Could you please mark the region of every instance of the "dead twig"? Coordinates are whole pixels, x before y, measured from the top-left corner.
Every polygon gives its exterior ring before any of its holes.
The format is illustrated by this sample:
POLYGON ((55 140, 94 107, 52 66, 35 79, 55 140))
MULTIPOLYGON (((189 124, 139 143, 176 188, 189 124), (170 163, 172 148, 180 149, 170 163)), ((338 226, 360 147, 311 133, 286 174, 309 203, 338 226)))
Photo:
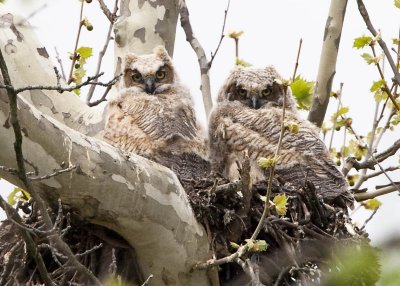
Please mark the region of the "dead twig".
POLYGON ((300 38, 297 54, 295 66, 292 78, 293 83, 295 80, 297 71, 299 64, 299 59, 302 46, 302 40, 303 42, 302 38, 300 38))
MULTIPOLYGON (((203 102, 207 119, 211 111, 212 105, 211 90, 209 72, 213 61, 219 49, 221 43, 225 35, 222 34, 220 41, 214 54, 212 54, 210 61, 208 60, 203 47, 195 36, 192 28, 189 16, 189 12, 185 0, 181 0, 179 7, 180 19, 181 25, 186 35, 186 39, 189 43, 196 54, 198 59, 201 76, 201 90, 203 98, 203 102)), ((230 0, 228 0, 228 5, 225 14, 222 32, 223 33, 225 27, 226 19, 230 3, 230 0)))
POLYGON ((72 61, 67 83, 70 84, 73 80, 72 76, 76 61, 78 56, 76 51, 77 51, 79 40, 83 24, 82 22, 83 20, 83 11, 84 3, 87 1, 81 1, 80 15, 79 20, 79 25, 76 39, 72 57, 72 61))
MULTIPOLYGON (((116 13, 111 13, 111 12, 108 8, 106 4, 105 4, 103 0, 98 0, 100 7, 106 17, 107 17, 111 24, 113 24, 115 21, 116 17, 116 13)), ((117 0, 116 2, 118 2, 117 0)))
POLYGON ((108 87, 113 85, 118 81, 121 76, 122 75, 118 75, 108 82, 105 83, 101 82, 94 82, 94 79, 95 80, 102 76, 105 73, 99 73, 99 74, 92 77, 89 77, 83 82, 74 86, 68 86, 64 87, 58 86, 33 85, 20 88, 14 88, 13 86, 5 84, 4 85, 0 85, 0 88, 2 88, 13 91, 17 94, 27 90, 53 90, 57 91, 61 93, 67 91, 65 92, 70 92, 76 89, 78 89, 84 86, 91 85, 98 85, 108 87))
POLYGON ((60 67, 63 80, 66 81, 66 76, 63 65, 61 58, 60 59, 59 53, 56 47, 54 47, 56 55, 56 59, 59 64, 60 67))
MULTIPOLYGON (((113 12, 110 17, 111 17, 110 23, 106 37, 106 40, 104 45, 102 49, 99 53, 97 65, 95 73, 96 75, 100 73, 100 71, 103 59, 109 45, 112 35, 113 25, 115 21, 116 17, 116 14, 118 10, 118 1, 120 0, 115 0, 115 2, 113 12)), ((86 100, 87 105, 91 107, 97 105, 105 100, 106 97, 111 88, 112 87, 108 86, 102 97, 94 102, 91 102, 96 86, 97 85, 91 85, 87 95, 86 100)), ((102 0, 99 0, 100 6, 102 6, 102 2, 104 6, 104 3, 102 0)), ((97 79, 95 79, 94 82, 97 82, 97 79)), ((106 12, 103 11, 106 15, 107 16, 106 12)), ((110 12, 108 9, 106 11, 110 12)))
POLYGON ((76 169, 76 166, 74 165, 71 166, 65 169, 58 170, 54 172, 51 174, 46 175, 41 177, 34 177, 28 179, 31 181, 39 181, 51 178, 67 172, 71 172, 72 170, 76 169))
POLYGON ((219 42, 216 49, 214 53, 211 53, 211 58, 209 62, 209 66, 211 67, 214 60, 218 52, 222 42, 225 36, 224 34, 226 22, 227 17, 230 5, 230 0, 228 0, 227 8, 225 9, 224 14, 223 24, 222 28, 221 35, 219 42))
MULTIPOLYGON (((20 228, 21 235, 30 254, 35 261, 41 278, 42 278, 43 282, 46 286, 52 286, 54 285, 47 270, 42 257, 38 251, 37 247, 32 237, 30 232, 25 229, 20 228)), ((5 212, 9 214, 8 216, 18 223, 18 225, 22 225, 22 219, 16 210, 10 206, 0 195, 0 205, 5 212)), ((1 63, 1 56, 0 61, 1 63)))

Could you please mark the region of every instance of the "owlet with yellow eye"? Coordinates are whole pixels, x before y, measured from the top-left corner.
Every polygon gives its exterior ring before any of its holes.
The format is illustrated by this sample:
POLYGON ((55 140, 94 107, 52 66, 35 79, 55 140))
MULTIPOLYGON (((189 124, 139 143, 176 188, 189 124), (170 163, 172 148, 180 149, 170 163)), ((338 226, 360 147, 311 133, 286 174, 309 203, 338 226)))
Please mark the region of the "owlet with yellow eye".
POLYGON ((127 54, 125 58, 124 69, 121 87, 118 95, 108 103, 107 120, 104 135, 105 140, 127 153, 134 153, 152 160, 170 168, 182 178, 192 178, 198 174, 207 173, 209 168, 207 151, 204 132, 197 121, 192 99, 189 90, 180 84, 173 66, 172 61, 164 47, 160 46, 154 49, 153 54, 143 55, 127 54))
POLYGON ((343 206, 352 204, 353 198, 349 192, 344 178, 333 162, 327 149, 319 137, 317 128, 311 123, 300 118, 295 102, 289 87, 285 94, 283 87, 279 84, 281 77, 273 67, 267 67, 263 69, 251 68, 246 68, 238 66, 230 74, 219 92, 216 107, 211 114, 209 126, 210 158, 213 172, 221 172, 227 179, 234 180, 239 178, 236 162, 242 162, 246 152, 250 158, 253 183, 266 178, 257 161, 260 157, 273 158, 278 144, 280 133, 284 94, 286 98, 286 107, 285 124, 298 127, 295 132, 285 131, 276 168, 276 173, 285 183, 298 189, 305 185, 306 180, 312 182, 316 188, 317 193, 322 194, 325 199, 343 206))

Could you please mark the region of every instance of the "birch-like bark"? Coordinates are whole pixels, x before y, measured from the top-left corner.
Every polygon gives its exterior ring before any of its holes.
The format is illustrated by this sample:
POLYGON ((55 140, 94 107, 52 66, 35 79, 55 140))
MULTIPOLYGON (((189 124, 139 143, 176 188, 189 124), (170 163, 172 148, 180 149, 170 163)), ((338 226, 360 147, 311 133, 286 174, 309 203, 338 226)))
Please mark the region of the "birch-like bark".
POLYGON ((336 65, 345 13, 346 12, 347 0, 331 0, 331 3, 325 29, 322 48, 318 73, 316 81, 316 86, 310 111, 308 115, 308 120, 312 122, 319 127, 321 127, 324 119, 329 101, 330 94, 335 73, 336 73, 336 65))
MULTIPOLYGON (((182 187, 174 174, 168 169, 138 156, 132 155, 125 157, 115 148, 102 141, 91 136, 97 135, 104 126, 102 112, 90 108, 73 93, 35 90, 22 92, 18 97, 19 119, 24 133, 23 148, 25 159, 37 169, 40 176, 52 173, 56 169, 62 169, 69 165, 76 165, 78 171, 64 174, 41 181, 31 183, 38 189, 49 204, 57 207, 57 199, 61 197, 63 204, 75 210, 84 219, 96 224, 110 228, 125 238, 136 251, 143 276, 155 275, 149 285, 210 285, 205 271, 190 271, 193 264, 211 258, 207 236, 202 226, 198 224, 182 187)), ((26 23, 17 26, 14 24, 22 20, 0 7, 0 24, 3 26, 0 33, 0 46, 5 58, 14 87, 32 85, 56 85, 56 79, 51 62, 45 48, 37 40, 31 27, 26 23)), ((13 133, 8 121, 9 107, 5 90, 0 90, 0 165, 16 168, 15 155, 13 149, 13 133)), ((149 24, 160 18, 161 12, 174 1, 136 1, 138 5, 147 9, 141 17, 147 21, 149 31, 155 27, 149 24), (157 12, 150 13, 150 7, 157 12), (152 6, 161 2, 166 4, 152 6)), ((17 178, 6 172, 0 172, 1 177, 17 185, 21 185, 17 178)), ((125 47, 136 47, 132 42, 138 41, 135 37, 127 40, 125 47)), ((154 46, 162 42, 153 41, 154 46)), ((171 33, 175 35, 175 25, 171 33)), ((142 52, 149 52, 143 48, 142 52)))
POLYGON ((176 27, 179 13, 178 8, 178 0, 170 0, 166 1, 160 0, 121 0, 120 8, 121 14, 119 19, 114 26, 115 40, 115 60, 117 72, 119 72, 122 61, 127 52, 134 52, 138 54, 151 54, 155 46, 164 45, 171 57, 173 56, 176 27))

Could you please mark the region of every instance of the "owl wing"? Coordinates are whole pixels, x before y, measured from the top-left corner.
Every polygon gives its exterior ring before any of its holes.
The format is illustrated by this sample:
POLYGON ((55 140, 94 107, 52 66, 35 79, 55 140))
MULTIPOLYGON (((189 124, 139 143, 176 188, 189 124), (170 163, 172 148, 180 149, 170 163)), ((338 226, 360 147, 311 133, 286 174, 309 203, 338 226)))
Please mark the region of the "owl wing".
MULTIPOLYGON (((317 192, 329 200, 340 202, 352 202, 353 198, 347 189, 347 185, 343 176, 330 158, 324 143, 320 140, 314 127, 308 122, 298 120, 296 115, 287 112, 287 120, 291 120, 299 125, 299 130, 296 134, 285 131, 280 152, 280 158, 275 172, 285 181, 295 186, 304 186, 306 180, 310 181, 316 186, 317 192)), ((255 160, 261 157, 273 157, 279 141, 281 114, 281 110, 273 108, 267 110, 235 109, 233 113, 230 107, 222 105, 211 118, 214 122, 210 127, 210 137, 213 142, 211 148, 215 150, 212 155, 216 157, 216 165, 219 169, 225 158, 218 156, 217 152, 221 154, 221 148, 227 148, 228 152, 239 153, 247 150, 251 158, 255 160)))

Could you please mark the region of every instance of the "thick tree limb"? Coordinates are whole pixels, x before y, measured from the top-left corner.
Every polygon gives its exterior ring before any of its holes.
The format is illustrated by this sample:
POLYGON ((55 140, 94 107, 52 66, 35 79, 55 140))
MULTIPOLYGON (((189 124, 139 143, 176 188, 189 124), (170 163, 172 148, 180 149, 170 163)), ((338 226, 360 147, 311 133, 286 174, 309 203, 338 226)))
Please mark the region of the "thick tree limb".
MULTIPOLYGON (((17 94, 15 90, 11 89, 7 89, 7 94, 9 103, 10 115, 10 120, 14 136, 14 149, 18 171, 17 174, 18 179, 22 182, 23 188, 29 192, 37 205, 45 225, 48 231, 53 229, 53 223, 47 210, 47 206, 31 183, 27 177, 22 145, 23 139, 21 128, 18 116, 17 105, 17 94)), ((65 266, 73 267, 76 272, 80 274, 82 278, 94 285, 101 285, 100 281, 93 275, 93 273, 80 263, 72 252, 68 245, 64 242, 58 234, 54 233, 48 236, 50 243, 67 258, 65 261, 65 266)), ((0 68, 5 85, 12 86, 7 67, 2 53, 0 50, 0 68)), ((37 255, 34 256, 37 260, 37 255)))
MULTIPOLYGON (((167 169, 143 158, 132 155, 128 160, 120 155, 118 150, 97 139, 88 137, 66 127, 38 111, 22 98, 19 102, 19 116, 22 128, 26 130, 28 135, 24 137, 24 146, 26 159, 35 163, 40 175, 49 174, 55 169, 60 169, 64 162, 78 166, 79 171, 72 173, 64 173, 46 180, 32 182, 33 186, 38 189, 47 201, 56 204, 57 198, 61 198, 64 204, 75 210, 82 218, 94 223, 108 227, 123 236, 137 252, 140 264, 145 275, 153 274, 156 285, 162 285, 162 277, 166 275, 181 285, 207 285, 206 272, 189 273, 190 266, 198 261, 209 258, 208 240, 205 231, 195 220, 185 193, 174 174, 167 169)), ((12 134, 10 129, 2 127, 0 131, 0 144, 4 148, 0 155, 0 162, 5 162, 14 168, 15 162, 12 150, 12 134)), ((0 95, 0 122, 4 122, 8 114, 3 91, 0 95)), ((16 177, 2 171, 1 176, 11 182, 21 185, 16 177)))
POLYGON ((310 111, 308 115, 308 120, 321 127, 329 101, 330 94, 335 73, 336 65, 342 29, 347 4, 347 0, 332 0, 331 3, 325 29, 322 50, 321 52, 320 63, 316 83, 313 99, 310 111))
MULTIPOLYGON (((37 176, 41 177, 70 165, 77 165, 77 171, 73 173, 63 173, 45 180, 31 182, 47 202, 56 206, 58 197, 62 199, 64 205, 73 209, 84 219, 96 224, 108 227, 122 236, 136 249, 141 269, 145 276, 154 275, 151 282, 155 285, 173 284, 180 285, 209 285, 206 271, 189 272, 191 266, 199 261, 205 261, 211 257, 207 237, 203 228, 196 221, 183 189, 176 177, 170 170, 138 156, 124 157, 114 148, 100 140, 85 135, 98 135, 104 125, 102 109, 91 109, 72 93, 65 92, 60 94, 56 91, 26 90, 18 96, 18 115, 23 133, 23 148, 26 152, 24 158, 33 164, 27 168, 39 170, 37 176)), ((53 66, 49 59, 46 51, 36 39, 29 25, 18 26, 18 32, 6 28, 19 19, 6 11, 0 5, 0 13, 4 15, 0 20, 0 24, 4 24, 0 38, 0 42, 14 87, 18 88, 33 85, 57 85, 57 79, 54 75, 53 66)), ((133 21, 142 27, 156 27, 156 33, 146 33, 146 43, 137 45, 140 39, 125 38, 123 46, 117 48, 119 55, 124 54, 124 50, 132 50, 136 52, 150 52, 155 45, 165 43, 172 50, 175 31, 173 19, 177 20, 176 1, 132 1, 125 1, 126 21, 133 21), (137 22, 140 17, 127 20, 129 13, 145 13, 151 23, 137 22), (167 27, 165 32, 160 31, 160 27, 167 27), (129 4, 136 5, 135 12, 129 4), (171 19, 166 17, 168 9, 171 19)), ((6 124, 9 113, 8 100, 4 88, 0 93, 0 145, 3 149, 0 153, 0 164, 15 169, 16 165, 13 148, 13 136, 11 128, 6 124)), ((1 177, 21 187, 21 181, 14 175, 0 170, 1 177)))

